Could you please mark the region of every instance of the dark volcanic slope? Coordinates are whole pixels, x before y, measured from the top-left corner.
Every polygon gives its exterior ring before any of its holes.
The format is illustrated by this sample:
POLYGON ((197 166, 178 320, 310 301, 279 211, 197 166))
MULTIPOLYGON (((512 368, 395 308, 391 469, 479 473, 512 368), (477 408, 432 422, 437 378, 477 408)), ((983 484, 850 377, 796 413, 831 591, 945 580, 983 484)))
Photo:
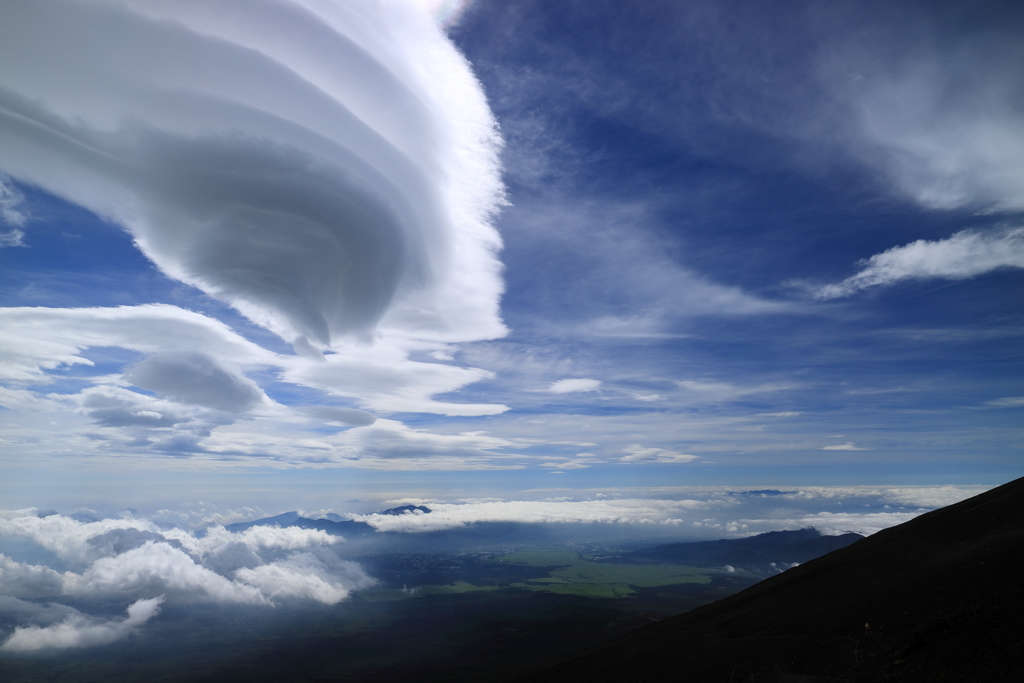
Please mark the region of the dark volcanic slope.
POLYGON ((1024 478, 1001 487, 879 533, 762 582, 734 596, 541 667, 516 680, 533 683, 615 681, 692 681, 700 683, 867 681, 1024 681, 1024 598, 1022 592, 1024 549, 1024 478))

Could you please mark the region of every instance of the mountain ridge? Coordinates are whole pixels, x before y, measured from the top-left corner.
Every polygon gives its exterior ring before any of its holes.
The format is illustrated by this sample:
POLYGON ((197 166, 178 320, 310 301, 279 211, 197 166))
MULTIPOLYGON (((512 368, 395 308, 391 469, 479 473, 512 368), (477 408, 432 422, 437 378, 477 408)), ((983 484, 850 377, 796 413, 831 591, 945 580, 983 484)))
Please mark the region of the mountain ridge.
POLYGON ((745 538, 663 544, 639 549, 625 555, 623 559, 638 561, 667 562, 702 567, 741 567, 748 570, 768 575, 805 562, 863 539, 863 535, 853 532, 837 535, 827 535, 814 528, 810 527, 797 530, 772 531, 745 538))
MULTIPOLYGON (((374 528, 366 523, 353 520, 346 520, 332 513, 328 516, 338 519, 324 518, 315 519, 303 517, 296 511, 289 511, 278 515, 245 522, 234 523, 224 526, 227 530, 233 533, 238 533, 256 526, 270 526, 293 527, 322 530, 333 535, 359 535, 376 532, 374 528)), ((432 511, 424 506, 406 505, 374 513, 381 515, 425 514, 432 511)))

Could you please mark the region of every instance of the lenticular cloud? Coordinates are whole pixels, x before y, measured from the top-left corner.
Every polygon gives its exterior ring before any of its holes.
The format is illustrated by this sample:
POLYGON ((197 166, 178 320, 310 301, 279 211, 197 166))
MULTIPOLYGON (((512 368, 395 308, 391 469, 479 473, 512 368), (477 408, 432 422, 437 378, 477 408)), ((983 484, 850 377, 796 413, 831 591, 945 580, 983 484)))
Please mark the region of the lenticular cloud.
POLYGON ((501 336, 499 238, 488 220, 503 199, 496 158, 500 141, 482 92, 467 64, 433 21, 427 2, 387 0, 121 0, 54 0, 46 3, 4 1, 0 40, 0 171, 82 205, 128 229, 144 253, 166 273, 221 299, 304 349, 346 336, 366 338, 376 330, 432 341, 463 341, 501 336))

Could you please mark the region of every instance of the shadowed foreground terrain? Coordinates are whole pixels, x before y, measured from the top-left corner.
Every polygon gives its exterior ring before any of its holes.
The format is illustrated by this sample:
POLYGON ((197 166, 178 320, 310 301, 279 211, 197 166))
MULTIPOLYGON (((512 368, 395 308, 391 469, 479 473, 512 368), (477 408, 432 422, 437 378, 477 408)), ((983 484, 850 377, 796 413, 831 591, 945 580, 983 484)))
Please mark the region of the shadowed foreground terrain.
MULTIPOLYGON (((773 532, 740 539, 642 546, 577 542, 538 525, 481 524, 462 529, 416 534, 380 534, 361 522, 305 518, 294 512, 228 527, 238 531, 260 525, 314 528, 351 538, 336 548, 365 568, 378 582, 333 605, 283 599, 274 606, 225 604, 209 601, 168 600, 157 616, 129 637, 106 645, 4 654, 0 659, 0 680, 4 683, 264 683, 319 681, 354 683, 412 683, 499 680, 514 670, 585 648, 739 592, 787 566, 859 539, 860 535, 826 536, 813 529, 773 532)), ((125 603, 115 598, 74 602, 86 614, 121 616, 125 603)), ((18 625, 16 609, 29 603, 0 597, 0 642, 18 625)), ((381 514, 404 514, 401 507, 381 514)))
POLYGON ((1001 487, 886 530, 755 585, 735 595, 668 620, 639 629, 614 640, 505 679, 534 683, 588 681, 786 682, 799 683, 902 681, 1024 681, 1024 603, 1021 563, 1024 558, 1024 478, 1001 487))

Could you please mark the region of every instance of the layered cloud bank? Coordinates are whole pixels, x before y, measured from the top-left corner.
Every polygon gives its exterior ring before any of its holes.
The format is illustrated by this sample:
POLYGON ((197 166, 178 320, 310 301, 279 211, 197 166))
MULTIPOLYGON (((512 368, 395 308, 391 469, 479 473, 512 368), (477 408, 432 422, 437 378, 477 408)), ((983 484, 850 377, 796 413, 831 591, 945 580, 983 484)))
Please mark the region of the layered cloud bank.
MULTIPOLYGON (((32 228, 18 185, 33 186, 81 206, 130 232, 136 246, 165 274, 227 304, 292 345, 294 353, 272 352, 210 316, 167 304, 96 308, 2 308, 2 405, 18 411, 76 412, 100 427, 109 448, 191 453, 208 451, 207 439, 225 425, 259 416, 298 425, 368 426, 377 410, 487 416, 508 409, 502 405, 436 401, 433 397, 490 377, 490 372, 453 363, 454 343, 502 337, 500 239, 490 220, 504 201, 498 161, 501 141, 481 87, 437 22, 456 20, 462 4, 403 1, 257 0, 240 12, 237 1, 59 1, 6 5, 0 36, 0 243, 17 247, 32 228), (288 409, 264 393, 270 380, 280 380, 309 403, 288 409), (118 349, 121 372, 90 372, 96 348, 118 349), (48 395, 26 387, 66 380, 71 373, 79 391, 48 395), (439 353, 445 363, 411 357, 439 353)), ((219 447, 249 455, 246 443, 219 447)))
POLYGON ((336 3, 263 0, 248 4, 244 13, 232 2, 22 2, 8 7, 0 37, 0 59, 5 65, 0 90, 0 145, 5 173, 78 203, 130 230, 142 251, 167 274, 224 300, 289 340, 304 337, 321 346, 346 335, 370 335, 379 324, 424 338, 455 341, 500 336, 498 238, 488 221, 502 197, 496 158, 499 141, 483 95, 467 65, 420 4, 389 2, 336 3))
MULTIPOLYGON (((759 489, 704 487, 667 487, 663 489, 638 489, 566 490, 572 497, 554 497, 532 500, 447 502, 422 499, 403 499, 388 502, 429 506, 430 513, 414 510, 401 515, 385 514, 356 515, 352 517, 385 532, 417 533, 459 528, 478 523, 573 524, 631 525, 638 534, 643 529, 671 529, 670 533, 689 538, 716 538, 748 535, 775 530, 814 527, 826 533, 840 534, 852 531, 867 535, 906 521, 928 510, 952 504, 992 488, 981 486, 926 486, 902 487, 852 486, 848 487, 798 487, 783 489, 759 489)), ((547 493, 561 492, 554 488, 547 493)))

